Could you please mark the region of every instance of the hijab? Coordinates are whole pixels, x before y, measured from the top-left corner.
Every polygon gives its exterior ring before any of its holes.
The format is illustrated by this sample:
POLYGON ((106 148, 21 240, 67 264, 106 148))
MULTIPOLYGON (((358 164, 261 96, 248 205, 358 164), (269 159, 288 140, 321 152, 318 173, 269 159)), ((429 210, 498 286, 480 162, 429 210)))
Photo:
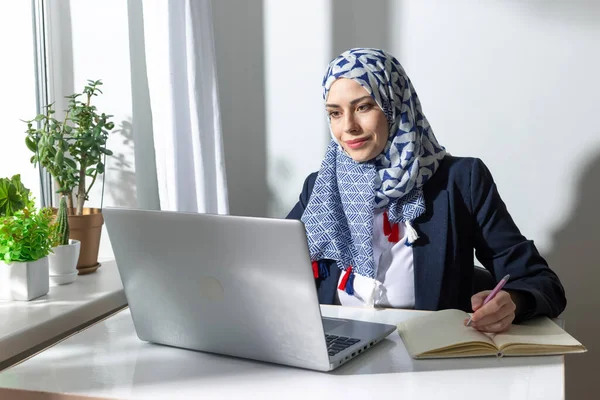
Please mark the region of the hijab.
POLYGON ((391 223, 404 223, 408 231, 406 245, 410 246, 419 238, 412 222, 426 210, 422 187, 437 170, 446 153, 445 148, 439 145, 429 124, 421 109, 421 105, 410 80, 396 58, 381 49, 355 48, 346 51, 330 62, 322 83, 325 102, 331 86, 337 79, 344 78, 351 79, 360 84, 370 95, 385 114, 389 129, 388 140, 382 152, 373 159, 365 162, 355 162, 344 150, 333 136, 327 148, 308 203, 301 219, 305 226, 312 261, 334 260, 339 268, 346 271, 344 282, 348 281, 347 292, 352 295, 352 281, 355 273, 373 280, 376 274, 372 245, 374 212, 375 208, 384 209, 391 223))

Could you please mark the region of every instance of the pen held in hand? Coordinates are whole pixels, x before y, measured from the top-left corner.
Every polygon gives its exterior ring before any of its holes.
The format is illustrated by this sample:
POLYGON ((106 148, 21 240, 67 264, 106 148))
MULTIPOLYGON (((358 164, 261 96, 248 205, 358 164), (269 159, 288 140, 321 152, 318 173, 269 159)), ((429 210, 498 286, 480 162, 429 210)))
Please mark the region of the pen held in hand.
MULTIPOLYGON (((482 307, 495 297, 497 294, 504 286, 507 282, 511 276, 508 274, 504 276, 492 291, 485 299, 482 305, 482 307)), ((468 321, 466 325, 467 326, 471 325, 472 320, 472 316, 471 316, 468 321)))

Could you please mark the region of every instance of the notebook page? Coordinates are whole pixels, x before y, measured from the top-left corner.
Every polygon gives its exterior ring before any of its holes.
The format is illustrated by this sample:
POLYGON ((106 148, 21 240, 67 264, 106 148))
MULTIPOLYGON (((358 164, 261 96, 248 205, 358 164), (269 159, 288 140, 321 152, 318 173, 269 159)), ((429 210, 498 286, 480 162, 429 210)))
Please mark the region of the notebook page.
POLYGON ((583 347, 582 344, 566 332, 550 319, 546 317, 541 317, 528 321, 524 322, 518 325, 511 325, 508 331, 495 335, 494 340, 498 348, 502 350, 503 348, 512 344, 519 344, 548 346, 583 347))
POLYGON ((463 321, 469 316, 465 312, 458 310, 453 309, 449 310, 442 310, 423 316, 416 317, 402 322, 398 325, 398 330, 409 352, 413 357, 426 352, 436 349, 441 349, 461 344, 475 342, 484 342, 494 346, 494 344, 490 338, 470 327, 465 327, 463 321))

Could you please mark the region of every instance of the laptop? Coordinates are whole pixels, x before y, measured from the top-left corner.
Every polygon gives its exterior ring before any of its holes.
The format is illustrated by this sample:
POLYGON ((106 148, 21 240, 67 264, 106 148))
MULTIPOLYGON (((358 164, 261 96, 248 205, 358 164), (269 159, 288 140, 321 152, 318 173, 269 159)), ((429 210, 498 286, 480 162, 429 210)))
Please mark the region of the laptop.
POLYGON ((141 340, 159 344, 321 371, 330 371, 361 354, 383 339, 397 328, 392 325, 322 317, 303 223, 295 220, 111 208, 103 208, 103 214, 137 335, 141 340))

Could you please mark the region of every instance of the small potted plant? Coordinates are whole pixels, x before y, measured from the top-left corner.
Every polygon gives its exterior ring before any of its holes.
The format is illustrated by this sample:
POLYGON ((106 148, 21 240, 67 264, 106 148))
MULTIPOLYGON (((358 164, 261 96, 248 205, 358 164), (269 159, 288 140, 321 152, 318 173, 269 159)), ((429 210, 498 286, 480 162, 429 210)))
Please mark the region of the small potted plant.
POLYGON ((80 241, 69 238, 69 228, 67 202, 65 196, 61 196, 57 217, 55 222, 56 226, 55 237, 52 252, 49 256, 49 276, 52 283, 61 285, 71 283, 75 280, 78 273, 77 268, 77 264, 80 252, 80 241))
POLYGON ((52 223, 53 213, 51 209, 47 208, 36 210, 29 191, 21 184, 19 174, 10 179, 6 178, 0 179, 0 299, 7 300, 30 300, 47 294, 49 290, 49 278, 48 255, 51 251, 56 229, 52 223))
POLYGON ((80 253, 77 265, 79 274, 94 272, 101 265, 97 262, 103 220, 101 209, 83 207, 89 198, 89 194, 99 175, 104 174, 106 157, 113 153, 105 146, 110 132, 114 127, 114 123, 110 121, 111 115, 99 112, 91 102, 92 98, 102 93, 100 88, 102 81, 88 81, 82 92, 67 96, 69 102, 63 119, 59 120, 54 117, 55 111, 52 104, 45 106, 46 114, 39 114, 33 120, 27 121, 27 130, 26 145, 34 154, 31 159, 31 163, 42 165, 54 178, 57 193, 66 199, 68 212, 68 221, 70 228, 70 238, 80 242, 80 253), (39 121, 40 127, 34 127, 39 121))

